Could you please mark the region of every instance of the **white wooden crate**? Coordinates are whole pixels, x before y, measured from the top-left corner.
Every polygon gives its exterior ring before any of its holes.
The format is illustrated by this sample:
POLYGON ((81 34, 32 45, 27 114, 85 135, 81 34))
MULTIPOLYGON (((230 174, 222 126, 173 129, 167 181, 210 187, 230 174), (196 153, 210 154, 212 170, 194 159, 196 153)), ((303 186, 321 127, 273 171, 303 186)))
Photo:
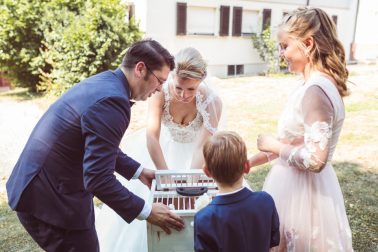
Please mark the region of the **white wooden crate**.
POLYGON ((185 223, 185 229, 179 232, 171 229, 172 233, 168 235, 159 227, 148 223, 147 228, 148 252, 167 252, 171 251, 180 252, 188 252, 194 250, 194 239, 193 220, 196 212, 194 204, 195 200, 197 200, 199 196, 183 196, 177 193, 176 188, 196 188, 205 187, 208 189, 207 193, 210 197, 214 197, 217 191, 216 185, 213 179, 209 178, 200 170, 177 171, 171 170, 158 170, 156 173, 156 179, 153 181, 151 189, 150 203, 154 203, 158 202, 168 205, 175 205, 175 210, 172 211, 183 218, 185 223))

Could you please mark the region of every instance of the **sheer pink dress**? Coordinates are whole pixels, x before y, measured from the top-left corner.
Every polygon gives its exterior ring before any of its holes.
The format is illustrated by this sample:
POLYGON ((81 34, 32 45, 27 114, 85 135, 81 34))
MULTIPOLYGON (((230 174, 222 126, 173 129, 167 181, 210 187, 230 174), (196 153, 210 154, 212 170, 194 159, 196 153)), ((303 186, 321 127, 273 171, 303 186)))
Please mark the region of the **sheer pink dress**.
POLYGON ((351 233, 345 209, 344 202, 340 186, 331 162, 342 127, 345 115, 344 104, 334 84, 326 77, 319 75, 313 75, 291 95, 278 124, 278 133, 281 140, 286 143, 266 179, 263 190, 267 192, 274 198, 279 215, 280 221, 281 242, 279 246, 271 250, 275 251, 294 251, 299 252, 322 251, 353 251, 351 233))

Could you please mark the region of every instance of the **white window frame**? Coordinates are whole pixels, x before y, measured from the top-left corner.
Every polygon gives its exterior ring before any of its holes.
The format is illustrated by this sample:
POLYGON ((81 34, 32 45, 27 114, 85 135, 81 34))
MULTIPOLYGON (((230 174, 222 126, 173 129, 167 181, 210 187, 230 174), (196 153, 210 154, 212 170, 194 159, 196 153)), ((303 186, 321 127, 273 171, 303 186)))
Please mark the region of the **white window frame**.
POLYGON ((216 21, 217 13, 219 17, 219 14, 216 8, 211 6, 207 7, 208 6, 187 6, 187 35, 206 35, 215 36, 216 27, 219 25, 216 21))

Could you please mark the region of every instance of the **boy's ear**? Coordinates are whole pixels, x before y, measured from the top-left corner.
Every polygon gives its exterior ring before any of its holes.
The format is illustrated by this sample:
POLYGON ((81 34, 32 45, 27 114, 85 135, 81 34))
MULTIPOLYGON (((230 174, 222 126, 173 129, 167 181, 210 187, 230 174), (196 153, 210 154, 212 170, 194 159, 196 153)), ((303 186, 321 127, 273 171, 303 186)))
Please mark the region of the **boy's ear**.
POLYGON ((248 160, 247 160, 244 165, 243 173, 244 172, 246 174, 248 174, 250 170, 250 168, 248 160))
POLYGON ((210 178, 212 177, 212 176, 207 166, 208 165, 203 165, 203 170, 206 176, 210 178))

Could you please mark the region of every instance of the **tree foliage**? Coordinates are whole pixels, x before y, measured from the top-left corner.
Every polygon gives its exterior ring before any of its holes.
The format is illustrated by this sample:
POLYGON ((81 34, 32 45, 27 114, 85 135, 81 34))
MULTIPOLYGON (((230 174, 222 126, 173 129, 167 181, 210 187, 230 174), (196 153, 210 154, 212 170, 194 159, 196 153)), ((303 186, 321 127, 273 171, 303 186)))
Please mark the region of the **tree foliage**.
POLYGON ((0 68, 6 71, 12 79, 14 84, 29 87, 36 91, 51 91, 59 94, 74 84, 89 76, 116 66, 120 63, 124 51, 130 44, 139 39, 141 35, 134 21, 126 22, 125 17, 127 7, 121 4, 119 0, 1 0, 0 15, 0 68))
POLYGON ((271 38, 271 31, 269 27, 268 27, 259 34, 258 35, 254 34, 252 36, 252 41, 254 48, 256 48, 259 53, 260 58, 265 62, 268 64, 268 73, 276 73, 280 71, 280 69, 286 68, 286 63, 279 57, 278 52, 278 48, 277 41, 271 38))

